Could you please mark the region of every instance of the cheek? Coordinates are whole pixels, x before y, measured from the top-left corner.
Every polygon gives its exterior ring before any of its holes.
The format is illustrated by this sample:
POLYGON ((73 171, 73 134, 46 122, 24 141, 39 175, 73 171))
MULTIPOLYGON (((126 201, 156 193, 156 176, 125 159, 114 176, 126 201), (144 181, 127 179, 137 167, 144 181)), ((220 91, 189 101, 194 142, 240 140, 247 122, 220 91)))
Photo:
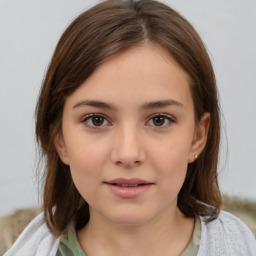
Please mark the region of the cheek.
POLYGON ((154 159, 155 170, 157 170, 159 176, 163 176, 167 178, 171 178, 170 181, 177 181, 177 180, 185 178, 188 163, 187 160, 187 154, 185 154, 182 151, 180 155, 177 150, 172 151, 170 150, 168 151, 164 151, 161 155, 161 151, 158 152, 154 159))
POLYGON ((67 134, 65 141, 67 152, 70 164, 70 167, 74 167, 75 170, 79 170, 83 172, 90 172, 91 169, 97 172, 97 166, 105 160, 107 152, 107 142, 101 139, 86 133, 83 129, 79 127, 80 128, 75 130, 67 129, 66 134, 67 134))
POLYGON ((151 152, 150 152, 152 164, 157 173, 158 179, 162 184, 165 189, 164 192, 170 193, 170 189, 174 194, 177 194, 182 186, 185 179, 187 170, 189 149, 190 149, 189 143, 181 143, 182 140, 175 139, 168 141, 168 140, 164 142, 160 145, 156 147, 152 148, 151 152))
POLYGON ((104 154, 100 148, 100 150, 95 147, 88 147, 80 147, 75 149, 70 156, 70 169, 72 178, 75 185, 77 189, 83 198, 91 205, 93 205, 93 201, 97 199, 97 190, 102 179, 101 172, 104 161, 105 161, 104 154))
POLYGON ((192 139, 188 136, 184 136, 184 133, 179 136, 179 134, 175 134, 174 136, 170 136, 170 138, 164 138, 163 140, 155 141, 154 146, 151 146, 150 153, 149 152, 150 156, 154 164, 159 165, 159 169, 158 167, 157 170, 166 169, 170 169, 175 172, 175 169, 180 170, 185 168, 185 171, 188 163, 188 158, 191 146, 191 143, 192 139))
POLYGON ((97 143, 97 140, 91 141, 89 138, 85 139, 80 135, 78 140, 73 137, 68 140, 66 144, 67 148, 71 173, 73 179, 75 184, 82 195, 82 190, 86 188, 89 185, 90 188, 96 181, 101 182, 99 177, 101 173, 102 168, 107 160, 107 150, 105 146, 104 148, 104 143, 97 143))
POLYGON ((100 173, 103 162, 105 162, 105 154, 102 149, 100 150, 94 150, 92 147, 90 150, 82 149, 77 149, 70 154, 70 166, 71 172, 75 173, 76 175, 83 176, 94 176, 100 173))

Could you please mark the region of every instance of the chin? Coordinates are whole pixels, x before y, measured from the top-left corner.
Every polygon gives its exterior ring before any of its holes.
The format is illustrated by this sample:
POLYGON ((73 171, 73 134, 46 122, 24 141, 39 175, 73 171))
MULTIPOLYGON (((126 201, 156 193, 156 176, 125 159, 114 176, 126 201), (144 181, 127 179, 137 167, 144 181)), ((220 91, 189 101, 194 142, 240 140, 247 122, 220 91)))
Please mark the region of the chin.
POLYGON ((125 226, 138 226, 144 224, 146 222, 148 222, 144 219, 136 218, 130 219, 132 218, 121 218, 123 217, 119 218, 113 219, 111 221, 116 224, 118 225, 125 226))
POLYGON ((122 212, 118 214, 116 212, 114 216, 112 215, 108 216, 107 218, 112 222, 119 225, 128 226, 134 226, 141 225, 145 223, 151 219, 149 215, 148 217, 145 213, 141 212, 129 212, 125 211, 127 212, 122 212))

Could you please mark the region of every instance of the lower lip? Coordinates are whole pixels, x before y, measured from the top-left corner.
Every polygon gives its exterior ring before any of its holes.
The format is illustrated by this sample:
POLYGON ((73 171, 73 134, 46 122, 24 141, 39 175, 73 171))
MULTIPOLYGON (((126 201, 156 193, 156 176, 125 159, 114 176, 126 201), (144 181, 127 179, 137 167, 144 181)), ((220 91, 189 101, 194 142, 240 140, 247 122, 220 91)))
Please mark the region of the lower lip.
POLYGON ((149 190, 152 185, 153 184, 148 184, 142 185, 135 187, 123 187, 115 185, 109 184, 110 183, 105 183, 110 189, 113 193, 120 197, 125 198, 134 198, 139 196, 145 192, 149 190))

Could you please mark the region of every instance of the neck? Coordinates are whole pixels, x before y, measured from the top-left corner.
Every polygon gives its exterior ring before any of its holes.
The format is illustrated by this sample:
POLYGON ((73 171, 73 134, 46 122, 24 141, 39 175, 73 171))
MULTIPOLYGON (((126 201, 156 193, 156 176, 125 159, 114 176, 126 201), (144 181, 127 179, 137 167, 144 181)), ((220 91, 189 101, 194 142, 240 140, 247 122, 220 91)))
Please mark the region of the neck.
POLYGON ((91 215, 89 223, 81 230, 77 232, 78 239, 82 248, 87 254, 88 256, 101 255, 107 256, 110 255, 114 256, 119 255, 132 255, 136 256, 143 255, 151 256, 156 255, 180 255, 188 245, 191 239, 194 227, 194 219, 185 218, 177 207, 173 213, 167 212, 156 219, 152 219, 146 223, 135 225, 121 225, 110 221, 100 215, 99 213, 91 211, 91 215))

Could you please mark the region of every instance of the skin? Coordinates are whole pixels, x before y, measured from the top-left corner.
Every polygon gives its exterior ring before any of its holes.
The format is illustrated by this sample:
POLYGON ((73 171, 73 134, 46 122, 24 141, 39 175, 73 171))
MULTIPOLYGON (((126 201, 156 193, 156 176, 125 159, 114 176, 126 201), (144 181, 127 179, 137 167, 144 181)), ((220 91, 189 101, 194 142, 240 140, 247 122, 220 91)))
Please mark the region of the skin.
POLYGON ((159 47, 153 44, 148 44, 142 47, 133 48, 109 59, 103 64, 72 94, 66 100, 63 112, 62 133, 55 138, 55 145, 60 157, 65 164, 69 165, 74 183, 82 196, 88 203, 90 207, 90 221, 77 235, 82 248, 89 255, 180 255, 190 241, 193 232, 194 220, 184 217, 177 206, 177 197, 185 178, 188 163, 195 161, 195 155, 199 155, 206 143, 209 124, 209 113, 205 114, 199 122, 195 123, 194 107, 189 85, 189 78, 185 71, 168 55, 159 47), (149 189, 135 198, 125 199, 114 194, 104 182, 117 178, 139 178, 152 183, 149 189), (90 114, 100 114, 104 116, 98 119, 92 118, 90 114), (148 104, 152 102, 158 102, 158 104, 148 104), (162 115, 160 119, 154 115, 162 115), (102 104, 95 104, 96 100, 102 104))

